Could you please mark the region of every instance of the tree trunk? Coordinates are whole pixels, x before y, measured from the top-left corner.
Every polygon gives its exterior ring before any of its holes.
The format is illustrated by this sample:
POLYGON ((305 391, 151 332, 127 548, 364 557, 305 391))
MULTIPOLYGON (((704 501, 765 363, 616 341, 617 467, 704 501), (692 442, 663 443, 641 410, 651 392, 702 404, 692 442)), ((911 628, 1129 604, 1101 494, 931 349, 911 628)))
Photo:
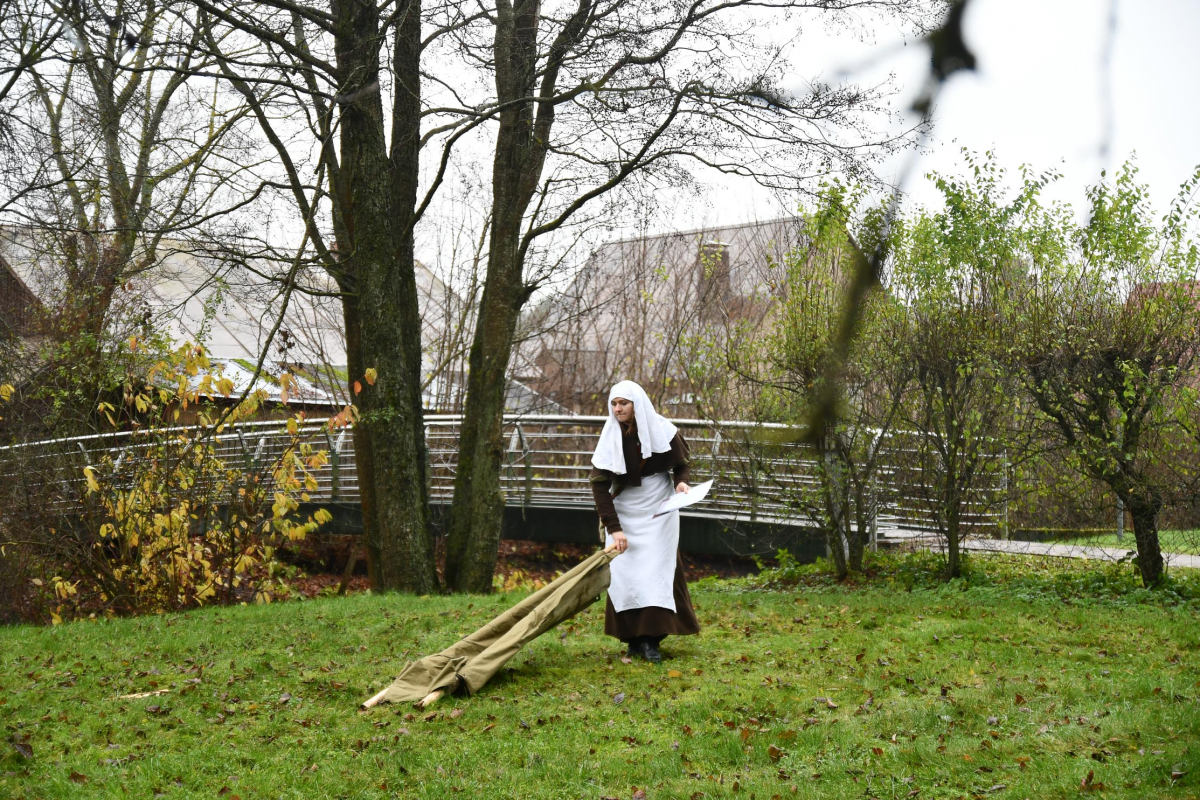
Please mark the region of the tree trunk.
POLYGON ((849 546, 849 532, 850 526, 841 477, 841 464, 838 462, 836 452, 823 445, 820 462, 823 466, 821 480, 827 519, 826 539, 836 578, 842 580, 848 577, 850 569, 848 557, 852 550, 849 546))
MULTIPOLYGON (((849 541, 848 568, 851 572, 862 572, 865 549, 869 538, 869 510, 866 505, 868 499, 862 488, 862 480, 855 480, 853 488, 853 527, 849 541)), ((848 469, 854 469, 854 465, 848 465, 848 469)))
MULTIPOLYGON (((504 449, 502 425, 508 365, 519 312, 525 296, 521 265, 516 253, 516 238, 498 224, 493 227, 488 269, 476 331, 470 354, 467 398, 461 427, 459 459, 448 535, 446 573, 447 584, 453 591, 490 592, 502 529, 504 503, 499 484, 504 449)), ((519 217, 514 228, 519 236, 519 217)))
POLYGON ((1158 584, 1163 575, 1164 563, 1158 535, 1157 518, 1162 506, 1161 499, 1136 493, 1130 493, 1123 499, 1132 519, 1134 535, 1137 546, 1138 567, 1145 587, 1150 588, 1158 584))
POLYGON ((492 173, 493 203, 489 259, 479 315, 470 354, 467 399, 461 428, 459 459, 447 543, 446 581, 454 591, 490 592, 502 527, 503 503, 499 482, 503 454, 502 421, 508 367, 519 314, 528 294, 523 277, 522 221, 543 169, 550 114, 544 109, 536 137, 534 131, 534 103, 518 101, 533 96, 537 73, 539 1, 519 0, 510 7, 501 7, 496 17, 495 51, 497 98, 511 105, 500 114, 492 173))
POLYGON ((960 541, 957 520, 947 524, 947 554, 946 579, 960 578, 961 572, 960 541))
MULTIPOLYGON (((359 463, 360 485, 367 485, 366 538, 374 588, 427 593, 438 589, 428 511, 425 477, 425 449, 420 391, 421 331, 415 279, 412 217, 415 211, 419 128, 417 83, 420 28, 418 0, 410 0, 397 31, 393 66, 396 82, 391 153, 385 138, 381 94, 368 88, 380 79, 375 41, 379 35, 379 13, 375 3, 334 2, 337 19, 335 46, 342 75, 348 76, 340 89, 354 100, 343 103, 340 124, 342 160, 338 188, 339 217, 349 248, 338 255, 357 278, 355 287, 360 337, 357 363, 378 373, 373 386, 365 386, 357 399, 361 409, 355 445, 366 439, 366 464, 359 463)), ((361 373, 349 375, 350 381, 362 380, 361 373)))
POLYGON ((847 562, 845 545, 841 525, 831 525, 826 532, 826 543, 834 567, 835 577, 840 581, 848 577, 849 573, 847 562))
MULTIPOLYGON (((358 482, 363 532, 361 537, 367 559, 368 579, 372 586, 379 586, 379 577, 376 569, 379 546, 377 533, 378 529, 374 512, 375 502, 373 462, 371 457, 370 440, 363 425, 355 425, 352 429, 352 442, 355 452, 355 463, 358 482)), ((342 305, 346 340, 347 368, 349 379, 348 391, 353 398, 353 385, 365 371, 365 366, 362 362, 360 317, 357 298, 350 287, 343 285, 342 305)), ((355 546, 350 546, 352 561, 355 546)))
POLYGON ((961 577, 961 548, 962 526, 960 502, 960 497, 957 491, 951 490, 948 494, 944 511, 947 548, 947 563, 945 576, 947 580, 961 577))

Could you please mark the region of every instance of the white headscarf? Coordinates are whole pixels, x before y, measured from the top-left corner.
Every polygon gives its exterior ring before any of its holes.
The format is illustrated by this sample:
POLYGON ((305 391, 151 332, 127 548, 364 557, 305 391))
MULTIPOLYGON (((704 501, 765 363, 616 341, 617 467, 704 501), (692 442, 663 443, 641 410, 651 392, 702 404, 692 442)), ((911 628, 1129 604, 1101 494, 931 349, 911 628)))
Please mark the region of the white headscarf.
POLYGON ((610 391, 608 405, 608 417, 602 430, 598 444, 592 458, 592 464, 599 469, 607 470, 617 475, 624 475, 627 471, 622 444, 622 428, 612 408, 612 400, 617 397, 632 401, 642 457, 647 459, 653 453, 670 452, 670 444, 677 432, 677 428, 657 412, 643 388, 635 382, 626 380, 616 383, 610 391))

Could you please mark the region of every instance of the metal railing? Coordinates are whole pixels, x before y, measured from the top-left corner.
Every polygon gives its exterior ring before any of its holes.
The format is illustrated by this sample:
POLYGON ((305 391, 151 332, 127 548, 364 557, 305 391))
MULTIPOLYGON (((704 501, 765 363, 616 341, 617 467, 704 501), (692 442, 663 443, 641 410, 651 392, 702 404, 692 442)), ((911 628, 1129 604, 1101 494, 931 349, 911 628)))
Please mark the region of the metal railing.
MULTIPOLYGON (((728 520, 818 526, 810 509, 821 481, 816 448, 798 441, 799 429, 788 425, 737 421, 673 420, 690 446, 692 482, 716 478, 717 485, 707 499, 685 510, 684 514, 728 520)), ((500 487, 509 506, 556 508, 593 507, 590 460, 606 417, 532 415, 504 417, 505 450, 500 487)), ((54 476, 62 502, 69 503, 83 492, 83 467, 104 462, 120 467, 150 453, 171 437, 181 441, 197 434, 196 429, 180 428, 150 432, 126 432, 37 442, 0 448, 0 480, 17 468, 54 476), (36 469, 38 462, 55 465, 51 470, 36 469)), ((872 488, 874 525, 881 536, 912 535, 937 531, 936 504, 915 456, 914 434, 892 433, 871 444, 880 449, 880 463, 872 488)), ((359 500, 355 453, 347 429, 329 431, 326 420, 316 419, 300 425, 300 438, 329 453, 327 463, 313 472, 319 488, 309 494, 313 503, 352 504, 359 500)), ((253 475, 267 471, 293 441, 282 420, 239 424, 206 438, 216 457, 253 475)), ((424 419, 429 497, 435 505, 452 502, 461 422, 459 415, 427 415, 424 419)), ((986 453, 988 466, 970 489, 964 521, 973 536, 1000 536, 1005 517, 1003 452, 986 453)))

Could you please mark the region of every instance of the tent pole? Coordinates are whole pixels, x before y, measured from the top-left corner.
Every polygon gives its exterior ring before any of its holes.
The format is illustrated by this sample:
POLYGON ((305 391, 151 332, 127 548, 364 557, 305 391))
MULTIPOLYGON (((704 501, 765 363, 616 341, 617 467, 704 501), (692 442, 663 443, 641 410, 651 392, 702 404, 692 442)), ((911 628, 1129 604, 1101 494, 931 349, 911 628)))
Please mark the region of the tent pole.
POLYGON ((424 709, 438 701, 445 693, 445 689, 437 689, 430 693, 415 705, 419 708, 424 709))
POLYGON ((385 688, 375 695, 361 704, 360 708, 364 710, 369 709, 373 707, 382 701, 388 690, 386 686, 385 688))

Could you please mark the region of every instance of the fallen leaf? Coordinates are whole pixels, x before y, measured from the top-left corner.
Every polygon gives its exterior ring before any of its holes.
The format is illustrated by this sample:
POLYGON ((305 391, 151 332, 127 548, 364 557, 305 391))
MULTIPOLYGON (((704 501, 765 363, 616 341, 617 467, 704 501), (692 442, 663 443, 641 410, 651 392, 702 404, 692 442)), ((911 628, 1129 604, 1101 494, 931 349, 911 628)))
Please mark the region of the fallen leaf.
POLYGON ((287 704, 292 698, 292 694, 284 692, 280 697, 278 702, 281 704, 287 704))
POLYGON ((8 739, 9 742, 24 759, 33 759, 33 749, 26 739, 18 739, 14 736, 8 739))
POLYGON ((1014 703, 1017 707, 1025 704, 1025 699, 1021 694, 1016 694, 1014 699, 1014 703))
POLYGON ((635 787, 632 795, 632 800, 646 800, 647 796, 644 790, 635 787))
POLYGON ((88 782, 88 777, 78 772, 72 771, 69 776, 69 779, 73 782, 79 784, 84 784, 88 782))
POLYGON ((626 696, 625 692, 620 692, 613 696, 613 704, 621 704, 625 700, 626 696))
POLYGON ((773 744, 768 746, 767 751, 769 758, 773 761, 777 761, 781 759, 785 752, 773 744))
POLYGON ((668 670, 668 678, 677 678, 682 677, 682 672, 678 670, 668 670))
POLYGON ((874 747, 870 749, 872 753, 877 756, 882 756, 883 752, 882 748, 874 747))
POLYGON ((450 718, 454 719, 462 716, 464 712, 462 708, 454 708, 450 713, 450 718))
POLYGON ((1104 789, 1104 784, 1101 782, 1094 782, 1094 772, 1090 769, 1086 776, 1081 780, 1080 787, 1080 791, 1099 791, 1104 789))

